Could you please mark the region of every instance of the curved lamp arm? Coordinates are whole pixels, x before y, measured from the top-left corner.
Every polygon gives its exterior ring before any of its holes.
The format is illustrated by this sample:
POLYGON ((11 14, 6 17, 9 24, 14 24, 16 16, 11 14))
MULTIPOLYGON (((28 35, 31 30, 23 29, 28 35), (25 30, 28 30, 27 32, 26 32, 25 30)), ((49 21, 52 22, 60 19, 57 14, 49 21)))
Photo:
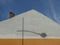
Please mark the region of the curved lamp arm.
POLYGON ((39 33, 31 31, 26 30, 22 31, 24 30, 19 30, 16 32, 28 32, 41 36, 43 38, 44 38, 48 35, 45 33, 39 33))

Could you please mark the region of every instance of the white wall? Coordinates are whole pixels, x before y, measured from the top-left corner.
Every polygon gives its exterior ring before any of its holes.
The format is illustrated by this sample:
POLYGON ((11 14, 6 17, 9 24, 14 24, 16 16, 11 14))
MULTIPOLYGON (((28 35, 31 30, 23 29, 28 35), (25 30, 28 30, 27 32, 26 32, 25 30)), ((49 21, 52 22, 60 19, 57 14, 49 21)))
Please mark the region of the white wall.
MULTIPOLYGON (((18 33, 17 30, 22 30, 22 18, 24 18, 24 30, 33 31, 33 32, 37 32, 37 33, 46 33, 47 34, 47 39, 49 37, 59 38, 60 37, 60 25, 48 18, 42 14, 34 10, 30 10, 30 11, 20 14, 20 15, 16 16, 14 18, 11 18, 11 19, 2 22, 0 22, 0 34, 2 35, 2 34, 4 35, 4 34, 8 36, 4 36, 4 37, 8 37, 9 38, 8 35, 11 35, 11 37, 13 37, 13 38, 16 37, 17 39, 19 37, 21 38, 22 37, 22 33, 21 32, 18 33), (12 34, 14 34, 12 35, 12 34), (14 36, 14 35, 16 35, 14 36)), ((34 33, 24 32, 24 36, 25 38, 39 38, 39 37, 41 38, 39 35, 33 34, 34 33)), ((1 37, 1 36, 0 36, 1 37)), ((3 37, 3 36, 2 37, 3 37)))

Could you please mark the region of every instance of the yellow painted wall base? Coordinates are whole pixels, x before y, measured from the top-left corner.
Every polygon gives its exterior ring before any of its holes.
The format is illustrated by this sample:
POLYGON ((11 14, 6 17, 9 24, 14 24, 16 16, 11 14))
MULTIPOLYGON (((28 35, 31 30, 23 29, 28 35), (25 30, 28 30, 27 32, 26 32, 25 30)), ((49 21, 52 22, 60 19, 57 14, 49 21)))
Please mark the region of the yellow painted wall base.
MULTIPOLYGON (((24 39, 24 45, 60 45, 60 39, 24 39)), ((0 39, 0 45, 22 45, 22 39, 0 39)))

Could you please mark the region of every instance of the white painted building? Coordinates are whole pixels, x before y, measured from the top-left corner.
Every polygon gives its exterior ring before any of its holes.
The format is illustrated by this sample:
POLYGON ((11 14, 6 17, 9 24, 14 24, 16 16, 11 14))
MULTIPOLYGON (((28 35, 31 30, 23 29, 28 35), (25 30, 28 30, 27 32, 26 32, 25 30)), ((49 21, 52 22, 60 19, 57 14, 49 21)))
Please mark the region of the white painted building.
MULTIPOLYGON (((60 25, 55 22, 49 18, 45 16, 41 13, 37 11, 32 9, 32 10, 25 12, 21 14, 19 14, 19 15, 7 20, 0 22, 0 38, 21 38, 22 36, 22 32, 17 32, 18 30, 22 30, 22 20, 24 17, 24 30, 26 30, 38 33, 46 33, 47 35, 46 39, 47 38, 54 38, 52 37, 56 38, 60 38, 60 25)), ((27 38, 41 38, 41 36, 28 32, 24 32, 24 37, 27 38)))

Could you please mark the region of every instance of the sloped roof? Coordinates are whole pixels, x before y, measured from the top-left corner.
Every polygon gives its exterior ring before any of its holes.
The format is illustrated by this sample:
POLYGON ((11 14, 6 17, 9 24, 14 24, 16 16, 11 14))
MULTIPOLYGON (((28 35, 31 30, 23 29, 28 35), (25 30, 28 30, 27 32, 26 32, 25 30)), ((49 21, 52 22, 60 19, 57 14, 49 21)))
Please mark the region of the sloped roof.
MULTIPOLYGON (((41 13, 38 12, 38 11, 31 9, 33 10, 28 11, 24 13, 20 14, 19 15, 7 20, 0 22, 0 34, 12 34, 10 35, 14 34, 16 38, 17 35, 17 37, 21 37, 22 35, 22 33, 15 32, 18 30, 22 30, 22 18, 24 18, 24 30, 27 30, 40 33, 45 33, 49 36, 46 37, 60 37, 59 33, 60 35, 60 25, 55 22, 49 18, 45 16, 41 13)), ((40 37, 36 35, 31 33, 25 33, 26 36, 25 37, 40 37), (32 35, 33 36, 31 36, 31 35, 32 35)), ((7 37, 8 37, 8 36, 7 35, 7 37)), ((11 35, 11 37, 12 37, 12 36, 11 35)))

